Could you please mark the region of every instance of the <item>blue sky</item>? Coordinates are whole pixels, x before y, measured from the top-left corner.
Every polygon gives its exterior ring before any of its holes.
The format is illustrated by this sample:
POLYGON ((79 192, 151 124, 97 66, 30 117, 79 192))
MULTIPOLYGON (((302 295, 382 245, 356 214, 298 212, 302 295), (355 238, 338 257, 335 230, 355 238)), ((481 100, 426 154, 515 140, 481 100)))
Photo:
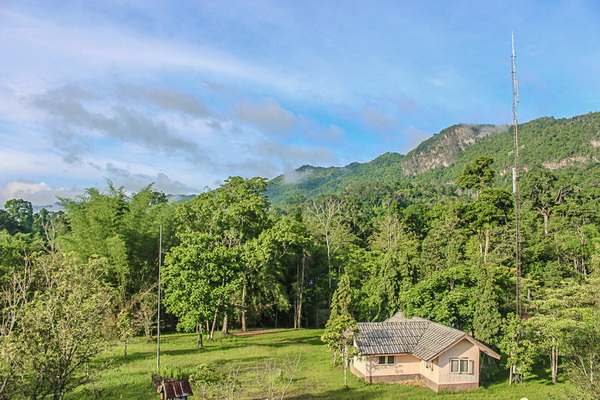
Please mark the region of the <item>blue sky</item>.
POLYGON ((426 138, 455 123, 511 123, 510 31, 515 33, 520 94, 519 117, 522 122, 544 116, 567 117, 600 110, 600 2, 593 0, 552 1, 409 1, 288 1, 250 0, 232 1, 72 0, 50 1, 0 1, 0 206, 9 198, 24 198, 38 205, 53 203, 56 196, 75 197, 89 187, 105 187, 107 178, 133 192, 150 183, 166 193, 199 193, 206 187, 215 188, 230 175, 273 177, 305 164, 342 166, 354 161, 366 162, 386 152, 406 153, 426 138))

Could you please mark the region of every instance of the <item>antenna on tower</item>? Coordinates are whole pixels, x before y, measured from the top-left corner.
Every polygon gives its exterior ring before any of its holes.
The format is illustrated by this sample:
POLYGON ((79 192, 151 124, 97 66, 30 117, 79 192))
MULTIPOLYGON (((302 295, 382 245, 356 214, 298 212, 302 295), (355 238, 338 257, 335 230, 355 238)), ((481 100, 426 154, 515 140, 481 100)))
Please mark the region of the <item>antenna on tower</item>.
POLYGON ((158 281, 157 285, 158 287, 157 300, 158 304, 157 309, 157 372, 160 377, 161 360, 160 359, 161 353, 160 349, 161 333, 161 326, 160 322, 161 316, 160 312, 161 304, 161 280, 162 258, 162 223, 159 228, 159 242, 158 277, 158 281))
POLYGON ((516 293, 516 311, 519 318, 522 314, 521 305, 521 243, 520 220, 520 206, 519 175, 520 170, 519 161, 518 119, 518 108, 519 98, 518 81, 516 75, 516 61, 514 42, 514 33, 511 31, 512 47, 511 65, 512 83, 512 93, 513 101, 512 105, 514 137, 514 148, 513 187, 515 214, 515 267, 516 293))

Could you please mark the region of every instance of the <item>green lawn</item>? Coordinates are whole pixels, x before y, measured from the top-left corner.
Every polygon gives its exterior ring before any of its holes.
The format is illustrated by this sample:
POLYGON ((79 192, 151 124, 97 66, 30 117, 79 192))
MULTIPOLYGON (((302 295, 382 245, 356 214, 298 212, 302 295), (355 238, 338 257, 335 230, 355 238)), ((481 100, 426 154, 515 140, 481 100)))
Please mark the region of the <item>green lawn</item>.
MULTIPOLYGON (((427 388, 399 385, 377 384, 368 385, 358 378, 349 373, 349 390, 343 390, 343 370, 333 366, 330 354, 326 352, 319 338, 323 330, 307 330, 268 332, 249 336, 227 335, 205 343, 203 350, 195 348, 196 336, 187 334, 175 334, 163 336, 161 343, 161 365, 166 368, 179 368, 184 372, 193 372, 195 365, 205 363, 224 373, 237 369, 241 387, 235 399, 258 399, 266 397, 257 381, 265 378, 266 365, 276 362, 280 369, 289 360, 295 360, 297 356, 301 357, 299 367, 286 395, 287 399, 499 399, 544 399, 561 398, 566 384, 553 385, 544 379, 511 386, 503 382, 487 386, 472 392, 450 393, 436 393, 427 388)), ((156 368, 156 347, 154 342, 138 339, 129 344, 127 357, 123 356, 124 346, 115 347, 94 361, 106 367, 91 384, 81 387, 67 396, 66 400, 83 399, 159 399, 151 382, 150 375, 156 368)), ((190 399, 200 399, 199 391, 195 390, 197 394, 190 399)))

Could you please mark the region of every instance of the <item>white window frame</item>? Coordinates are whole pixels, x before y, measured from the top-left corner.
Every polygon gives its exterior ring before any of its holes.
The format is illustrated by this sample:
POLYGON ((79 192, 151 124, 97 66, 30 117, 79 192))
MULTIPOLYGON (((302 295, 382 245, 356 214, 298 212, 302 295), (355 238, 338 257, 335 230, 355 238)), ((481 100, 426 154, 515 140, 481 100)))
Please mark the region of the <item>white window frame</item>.
POLYGON ((462 357, 458 358, 450 358, 450 373, 455 374, 473 374, 474 366, 474 362, 466 357, 462 357), (455 365, 458 368, 454 368, 455 365))
POLYGON ((396 364, 395 355, 382 355, 378 356, 378 365, 392 365, 396 364))

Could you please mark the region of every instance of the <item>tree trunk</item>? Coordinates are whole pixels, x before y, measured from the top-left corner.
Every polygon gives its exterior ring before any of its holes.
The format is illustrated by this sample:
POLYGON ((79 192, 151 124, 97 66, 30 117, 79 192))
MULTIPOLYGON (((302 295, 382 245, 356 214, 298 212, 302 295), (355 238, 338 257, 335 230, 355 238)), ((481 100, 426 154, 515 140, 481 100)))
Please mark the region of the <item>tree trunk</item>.
POLYGON ((301 265, 298 272, 297 293, 297 297, 295 306, 294 325, 294 329, 301 329, 301 321, 303 301, 303 293, 305 276, 306 264, 306 256, 307 255, 303 254, 301 265))
POLYGON ((246 318, 246 304, 245 300, 246 296, 246 283, 245 280, 242 287, 241 306, 241 328, 244 333, 247 329, 246 318))
POLYGON ((213 339, 217 321, 218 313, 218 307, 216 307, 214 315, 212 325, 210 332, 209 338, 212 339, 213 339))
POLYGON ((199 323, 196 328, 198 334, 197 345, 198 348, 202 348, 203 346, 203 338, 202 331, 202 327, 199 323))
POLYGON ((347 390, 348 389, 347 380, 348 360, 348 345, 344 346, 344 355, 343 353, 344 361, 344 386, 347 390))
POLYGON ((558 351, 557 347, 555 343, 555 339, 553 339, 553 344, 551 348, 551 368, 552 382, 554 385, 557 381, 558 363, 558 351))
POLYGON ((489 250, 489 246, 491 234, 491 229, 487 229, 485 233, 485 240, 484 259, 484 263, 487 263, 487 259, 489 250))
POLYGON ((227 312, 224 313, 223 322, 222 333, 227 334, 229 333, 228 328, 228 316, 227 312))
POLYGON ((484 241, 483 236, 481 231, 478 231, 478 236, 477 234, 479 244, 480 256, 483 257, 484 257, 484 241))

